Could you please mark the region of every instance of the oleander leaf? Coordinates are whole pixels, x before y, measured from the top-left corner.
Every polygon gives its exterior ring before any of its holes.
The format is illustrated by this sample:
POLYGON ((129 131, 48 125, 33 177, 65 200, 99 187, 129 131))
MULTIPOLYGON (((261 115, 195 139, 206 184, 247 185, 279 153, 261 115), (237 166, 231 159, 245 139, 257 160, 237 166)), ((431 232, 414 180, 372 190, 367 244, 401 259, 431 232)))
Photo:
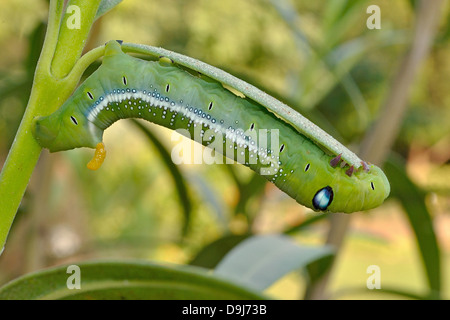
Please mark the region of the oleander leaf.
POLYGON ((169 171, 170 173, 176 189, 180 203, 180 206, 184 216, 184 223, 182 229, 183 236, 187 234, 190 223, 191 217, 192 205, 191 200, 189 196, 189 190, 187 182, 178 166, 173 163, 171 156, 167 148, 153 132, 152 130, 136 120, 132 119, 132 121, 144 134, 154 146, 159 153, 163 162, 169 171))
POLYGON ((232 279, 238 283, 252 288, 256 290, 263 290, 267 288, 283 276, 292 271, 301 269, 318 260, 333 255, 333 251, 331 247, 325 246, 315 246, 299 245, 293 242, 291 238, 281 235, 269 235, 265 236, 255 236, 243 241, 239 245, 232 249, 216 267, 215 273, 232 279))
POLYGON ((67 273, 68 265, 60 266, 28 274, 11 282, 0 288, 0 300, 64 299, 71 300, 93 300, 153 299, 157 300, 164 299, 176 300, 195 299, 213 300, 258 299, 265 299, 262 295, 208 273, 206 269, 190 266, 161 265, 153 263, 139 261, 137 262, 84 262, 78 264, 80 277, 80 289, 68 289, 67 282, 72 283, 70 277, 75 274, 71 272, 67 273))
POLYGON ((112 9, 121 2, 123 1, 121 0, 103 0, 100 4, 96 14, 95 19, 96 20, 106 13, 112 9))
POLYGON ((432 219, 425 202, 425 192, 415 185, 408 176, 404 166, 398 158, 390 157, 384 166, 392 185, 392 196, 398 199, 402 205, 416 238, 418 247, 424 265, 431 296, 438 297, 441 290, 441 262, 439 245, 434 231, 432 219))
POLYGON ((216 267, 218 263, 222 260, 225 255, 237 245, 241 242, 246 239, 250 236, 249 234, 237 235, 230 234, 218 239, 203 247, 191 261, 189 264, 196 266, 212 269, 216 267))

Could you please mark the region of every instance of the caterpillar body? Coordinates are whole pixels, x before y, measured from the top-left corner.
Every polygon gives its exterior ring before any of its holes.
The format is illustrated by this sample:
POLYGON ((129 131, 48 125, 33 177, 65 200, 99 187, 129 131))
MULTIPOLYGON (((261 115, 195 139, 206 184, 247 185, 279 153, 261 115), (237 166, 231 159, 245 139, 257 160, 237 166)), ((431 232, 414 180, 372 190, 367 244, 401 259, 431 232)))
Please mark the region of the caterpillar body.
POLYGON ((52 152, 82 147, 97 148, 96 156, 90 164, 94 169, 100 165, 104 156, 102 140, 104 130, 121 118, 141 118, 174 130, 183 128, 193 137, 199 129, 202 144, 210 147, 214 145, 217 151, 230 158, 241 158, 240 162, 261 174, 298 202, 316 211, 341 212, 353 212, 378 207, 390 193, 389 183, 381 168, 363 163, 358 171, 340 161, 340 155, 329 154, 310 139, 301 134, 289 124, 252 100, 240 97, 225 88, 218 82, 203 76, 196 76, 167 61, 145 61, 123 53, 118 42, 112 41, 107 43, 102 64, 57 111, 50 115, 36 119, 33 134, 42 147, 48 148, 52 152), (267 129, 269 138, 261 139, 254 133, 267 129), (226 152, 229 147, 233 152, 226 152))

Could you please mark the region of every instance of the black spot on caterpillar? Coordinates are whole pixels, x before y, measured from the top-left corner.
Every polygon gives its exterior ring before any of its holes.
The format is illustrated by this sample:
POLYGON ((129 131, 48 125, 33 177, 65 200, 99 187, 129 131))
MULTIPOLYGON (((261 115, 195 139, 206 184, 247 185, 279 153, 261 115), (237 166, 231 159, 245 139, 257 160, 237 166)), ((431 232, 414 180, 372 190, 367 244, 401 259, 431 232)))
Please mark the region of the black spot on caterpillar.
POLYGON ((239 97, 223 87, 220 83, 206 77, 198 77, 180 68, 174 63, 141 60, 123 53, 120 46, 115 40, 107 44, 102 64, 55 113, 35 120, 34 135, 38 142, 52 152, 82 147, 97 148, 95 159, 102 159, 93 163, 92 168, 98 167, 104 159, 102 139, 104 130, 116 121, 125 118, 141 118, 169 128, 186 130, 194 137, 195 127, 200 129, 203 138, 208 130, 213 134, 200 142, 210 147, 217 142, 222 146, 231 146, 232 152, 215 149, 228 157, 235 159, 242 155, 242 163, 259 173, 301 204, 318 211, 351 212, 373 208, 381 204, 391 191, 386 177, 379 167, 363 163, 364 170, 357 170, 352 167, 339 166, 340 155, 329 155, 312 140, 299 133, 296 129, 254 101, 246 98, 239 97), (277 137, 279 141, 264 144, 255 132, 263 130, 271 137, 277 137))
POLYGON ((78 125, 78 122, 74 116, 69 117, 71 118, 72 122, 76 125, 78 125))

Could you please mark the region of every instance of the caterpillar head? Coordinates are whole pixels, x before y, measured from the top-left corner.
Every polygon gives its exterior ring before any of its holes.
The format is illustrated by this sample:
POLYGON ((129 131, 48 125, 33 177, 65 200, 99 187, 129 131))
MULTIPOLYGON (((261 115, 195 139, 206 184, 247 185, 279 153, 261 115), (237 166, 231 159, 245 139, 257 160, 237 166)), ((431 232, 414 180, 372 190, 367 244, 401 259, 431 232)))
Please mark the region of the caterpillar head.
POLYGON ((70 100, 66 102, 72 105, 62 107, 57 111, 50 115, 36 118, 33 128, 33 135, 41 146, 48 149, 52 152, 67 150, 80 147, 86 147, 95 148, 97 144, 102 141, 102 135, 103 131, 87 120, 83 114, 78 110, 77 105, 70 100))
POLYGON ((383 203, 390 193, 390 185, 388 180, 385 174, 382 169, 375 165, 370 165, 369 172, 362 172, 362 177, 359 183, 359 190, 361 190, 361 193, 365 193, 363 203, 363 207, 359 210, 365 210, 377 207, 383 203))
POLYGON ((374 165, 370 165, 370 169, 368 172, 361 170, 355 173, 350 178, 341 168, 335 169, 334 175, 330 175, 329 179, 321 182, 322 188, 316 191, 312 199, 313 208, 316 210, 335 212, 345 212, 347 213, 371 209, 380 206, 388 196, 390 192, 390 186, 387 178, 382 170, 378 167, 374 165))

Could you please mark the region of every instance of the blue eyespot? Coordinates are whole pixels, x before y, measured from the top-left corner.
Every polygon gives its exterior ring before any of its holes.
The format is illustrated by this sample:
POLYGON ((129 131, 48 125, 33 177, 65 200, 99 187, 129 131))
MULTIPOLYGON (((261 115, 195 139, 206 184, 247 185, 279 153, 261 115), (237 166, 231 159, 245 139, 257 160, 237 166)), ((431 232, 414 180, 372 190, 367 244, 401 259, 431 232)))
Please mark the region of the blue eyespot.
POLYGON ((312 200, 312 203, 315 209, 324 211, 332 203, 333 199, 333 191, 331 187, 330 186, 326 186, 318 191, 315 195, 312 200))

